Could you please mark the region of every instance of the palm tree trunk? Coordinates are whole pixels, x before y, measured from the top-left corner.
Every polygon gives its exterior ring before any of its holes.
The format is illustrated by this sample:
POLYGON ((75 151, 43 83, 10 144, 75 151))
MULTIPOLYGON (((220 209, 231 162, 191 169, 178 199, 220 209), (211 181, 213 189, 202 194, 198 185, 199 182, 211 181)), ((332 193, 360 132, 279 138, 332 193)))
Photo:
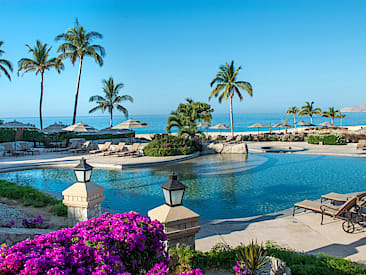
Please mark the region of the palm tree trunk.
POLYGON ((233 94, 230 98, 230 114, 231 130, 231 135, 234 136, 233 121, 233 111, 232 102, 233 94))
POLYGON ((313 124, 312 116, 310 115, 311 124, 313 124))
POLYGON ((81 57, 79 61, 79 65, 78 78, 77 83, 75 96, 74 111, 73 116, 73 120, 72 124, 75 124, 76 120, 76 116, 77 110, 78 99, 79 89, 80 81, 82 66, 82 61, 83 61, 81 57))
POLYGON ((113 118, 112 112, 113 112, 111 108, 110 113, 110 127, 112 127, 113 121, 112 116, 113 118))
POLYGON ((342 121, 343 119, 342 118, 340 119, 341 123, 341 129, 342 127, 342 121))
POLYGON ((294 121, 294 125, 296 129, 296 119, 295 114, 293 114, 294 121))
POLYGON ((333 117, 331 117, 331 124, 333 124, 333 117))
POLYGON ((45 73, 41 72, 41 87, 40 102, 39 108, 40 122, 40 127, 42 131, 43 128, 42 112, 43 93, 43 74, 45 73))

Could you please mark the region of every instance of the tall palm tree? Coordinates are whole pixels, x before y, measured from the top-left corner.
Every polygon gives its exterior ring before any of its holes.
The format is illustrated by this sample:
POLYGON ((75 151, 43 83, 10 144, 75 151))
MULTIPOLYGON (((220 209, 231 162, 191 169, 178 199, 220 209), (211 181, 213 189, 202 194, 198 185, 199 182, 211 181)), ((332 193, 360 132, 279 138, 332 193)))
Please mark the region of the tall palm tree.
POLYGON ((334 107, 330 107, 329 106, 328 111, 323 112, 322 116, 325 117, 327 117, 331 119, 331 124, 333 124, 334 118, 336 118, 339 111, 340 110, 335 110, 335 108, 334 107))
POLYGON ((301 109, 295 106, 288 108, 287 112, 285 113, 288 115, 293 115, 295 129, 296 127, 296 115, 300 110, 301 109))
POLYGON ((83 26, 80 25, 77 19, 74 28, 68 29, 66 33, 61 34, 56 37, 56 41, 62 40, 65 42, 58 47, 57 52, 61 52, 60 56, 58 56, 62 59, 70 59, 71 63, 75 66, 76 61, 79 60, 79 65, 78 76, 75 95, 75 100, 73 118, 73 125, 76 121, 77 108, 79 91, 80 80, 83 62, 84 58, 88 56, 93 58, 98 65, 101 66, 103 65, 103 58, 105 55, 105 50, 102 46, 98 45, 92 44, 92 41, 96 38, 102 38, 101 34, 97 32, 86 32, 83 26))
POLYGON ((41 89, 39 110, 40 122, 40 126, 43 130, 42 111, 42 107, 44 87, 44 74, 46 70, 49 70, 54 67, 59 74, 64 68, 62 60, 55 58, 50 58, 49 54, 52 47, 50 47, 46 44, 42 44, 38 39, 36 42, 36 46, 33 48, 27 44, 25 45, 29 50, 29 52, 32 56, 32 58, 23 58, 18 61, 18 75, 22 70, 22 76, 28 72, 34 71, 37 76, 40 72, 41 78, 41 89))
MULTIPOLYGON (((5 59, 0 59, 0 73, 1 71, 9 78, 7 79, 11 80, 11 77, 8 71, 9 69, 12 73, 13 69, 11 62, 5 59), (8 69, 5 68, 7 67, 8 69)), ((5 53, 4 51, 0 49, 0 54, 0 56, 5 53)), ((3 44, 5 42, 1 41, 0 42, 0 48, 3 44)), ((1 77, 1 72, 0 75, 1 77)))
POLYGON ((340 127, 342 127, 342 125, 343 119, 347 116, 339 111, 337 116, 335 117, 340 118, 340 127))
POLYGON ((310 104, 308 101, 306 101, 304 106, 301 107, 301 111, 299 112, 299 116, 301 117, 305 116, 309 116, 311 124, 313 123, 312 117, 317 114, 322 114, 322 112, 320 108, 314 108, 313 104, 314 104, 313 100, 310 104))
POLYGON ((133 98, 128 95, 119 95, 119 91, 124 87, 124 83, 119 83, 115 85, 112 76, 107 80, 102 80, 103 86, 104 97, 99 95, 97 95, 90 97, 89 102, 96 102, 97 106, 91 109, 88 113, 92 113, 98 110, 105 112, 107 109, 110 114, 110 127, 114 126, 113 125, 113 110, 116 109, 124 113, 125 117, 128 118, 128 111, 126 108, 119 104, 124 101, 128 101, 133 102, 133 98))
POLYGON ((244 99, 240 91, 241 90, 245 90, 249 96, 253 96, 252 86, 249 82, 237 80, 238 71, 242 68, 239 66, 236 70, 234 66, 234 60, 230 64, 226 63, 219 67, 219 71, 216 76, 212 81, 210 85, 212 88, 216 84, 215 88, 210 92, 209 98, 210 100, 213 96, 218 97, 219 95, 219 102, 220 104, 225 97, 226 100, 230 99, 230 112, 231 132, 232 136, 234 135, 233 122, 233 112, 232 101, 235 94, 237 94, 240 100, 244 99))

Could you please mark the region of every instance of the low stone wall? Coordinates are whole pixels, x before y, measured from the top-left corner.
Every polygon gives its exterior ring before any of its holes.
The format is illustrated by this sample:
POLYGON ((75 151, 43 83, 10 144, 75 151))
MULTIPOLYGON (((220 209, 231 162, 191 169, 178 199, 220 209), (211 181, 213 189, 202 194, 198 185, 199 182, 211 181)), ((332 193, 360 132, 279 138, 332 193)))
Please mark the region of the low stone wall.
POLYGON ((248 149, 246 143, 222 143, 218 142, 220 143, 215 143, 203 144, 202 146, 202 150, 201 155, 220 153, 221 154, 248 154, 248 149))
POLYGON ((32 238, 36 235, 46 234, 53 231, 54 230, 41 229, 37 229, 17 228, 0 228, 0 245, 4 243, 8 245, 12 245, 28 238, 32 238))

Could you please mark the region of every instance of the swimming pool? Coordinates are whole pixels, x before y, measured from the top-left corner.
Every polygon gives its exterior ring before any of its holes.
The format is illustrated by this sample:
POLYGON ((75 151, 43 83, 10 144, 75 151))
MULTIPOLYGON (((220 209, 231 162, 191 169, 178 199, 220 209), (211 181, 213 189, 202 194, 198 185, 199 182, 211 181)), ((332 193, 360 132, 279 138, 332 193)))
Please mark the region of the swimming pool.
MULTIPOLYGON (((294 203, 306 199, 317 199, 323 194, 333 191, 342 193, 366 190, 366 160, 361 158, 267 153, 269 154, 250 154, 247 160, 244 155, 215 155, 205 156, 179 163, 156 167, 120 170, 109 170, 93 169, 92 181, 105 187, 106 198, 102 206, 124 212, 132 210, 145 214, 151 209, 163 203, 163 197, 160 184, 166 181, 171 172, 177 172, 180 180, 188 187, 185 193, 183 204, 201 215, 202 219, 245 217, 276 212, 293 206, 294 203)), ((72 169, 41 169, 4 173, 0 173, 0 178, 25 185, 30 185, 40 189, 61 192, 75 182, 74 174, 72 169)))

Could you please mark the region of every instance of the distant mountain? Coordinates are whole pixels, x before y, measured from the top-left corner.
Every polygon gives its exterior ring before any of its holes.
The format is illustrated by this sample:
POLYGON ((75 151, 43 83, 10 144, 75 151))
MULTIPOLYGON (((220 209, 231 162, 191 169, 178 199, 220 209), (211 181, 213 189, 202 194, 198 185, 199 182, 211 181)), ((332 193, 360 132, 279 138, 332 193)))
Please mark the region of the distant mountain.
POLYGON ((364 105, 357 106, 345 107, 340 110, 342 112, 366 112, 366 104, 362 104, 364 105))

